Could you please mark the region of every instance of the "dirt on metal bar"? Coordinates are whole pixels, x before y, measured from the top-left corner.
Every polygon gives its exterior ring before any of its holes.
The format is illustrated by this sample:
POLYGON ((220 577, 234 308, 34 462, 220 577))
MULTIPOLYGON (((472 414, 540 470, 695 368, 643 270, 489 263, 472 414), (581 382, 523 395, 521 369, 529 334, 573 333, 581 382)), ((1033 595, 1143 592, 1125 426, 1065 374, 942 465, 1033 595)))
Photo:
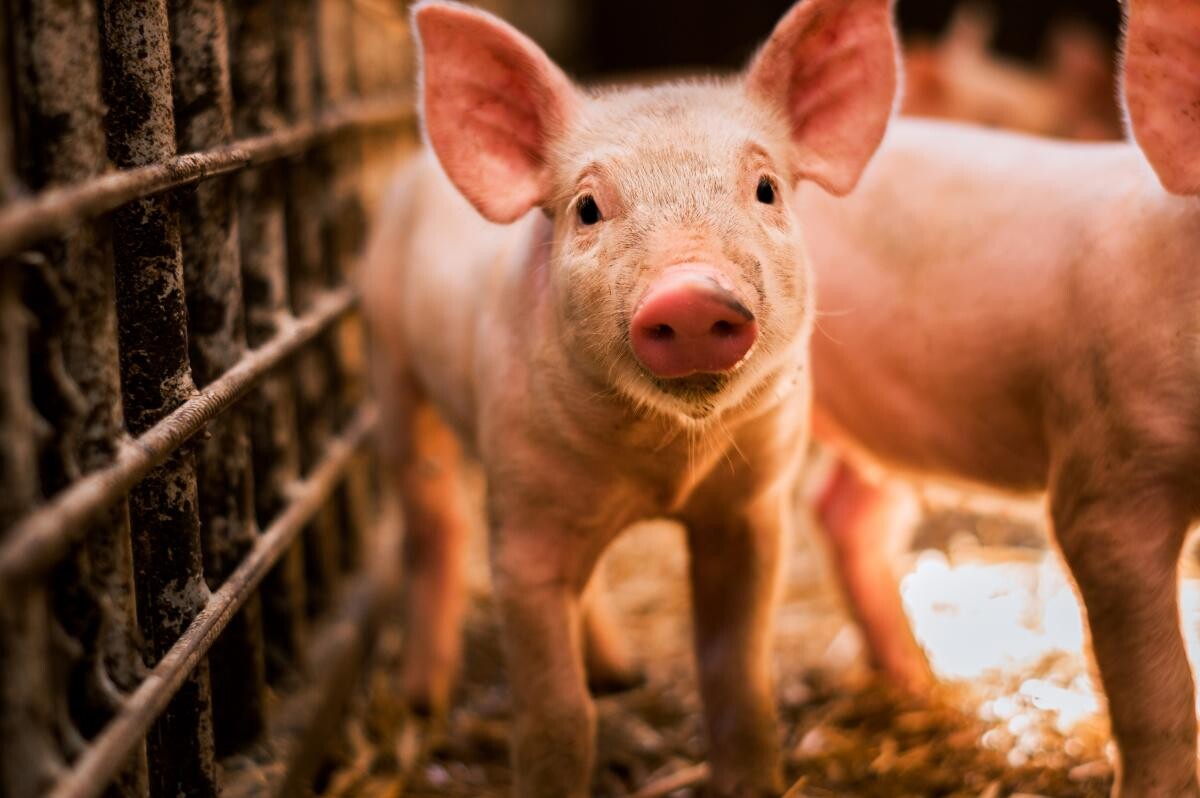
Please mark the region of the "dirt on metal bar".
POLYGON ((316 141, 365 127, 409 127, 414 121, 410 99, 399 96, 367 101, 327 112, 314 120, 306 120, 272 134, 244 140, 216 150, 179 156, 160 163, 105 174, 82 183, 49 191, 32 198, 12 202, 0 212, 0 256, 16 253, 43 239, 66 232, 81 221, 107 213, 134 199, 189 185, 202 180, 270 162, 302 152, 316 141))
POLYGON ((20 520, 0 547, 0 592, 41 574, 63 556, 71 542, 83 534, 83 527, 119 498, 211 420, 232 405, 270 371, 298 351, 335 320, 355 307, 357 299, 354 289, 344 288, 326 293, 303 319, 291 321, 270 342, 248 354, 238 365, 191 398, 141 436, 121 448, 113 464, 79 480, 57 497, 20 520))
MULTIPOLYGON (((0 113, 6 119, 14 119, 16 115, 10 94, 10 65, 12 61, 13 39, 13 22, 16 16, 12 13, 11 0, 0 5, 0 35, 0 113)), ((7 124, 0 127, 0 205, 9 202, 19 194, 21 189, 17 176, 15 152, 12 125, 7 124)))
MULTIPOLYGON (((363 143, 360 137, 340 137, 324 141, 313 154, 323 161, 331 179, 326 195, 322 256, 325 278, 332 286, 355 278, 350 269, 359 262, 365 244, 367 221, 361 194, 363 143)), ((320 0, 316 5, 316 57, 319 100, 328 108, 350 101, 359 89, 357 65, 352 56, 355 46, 351 5, 337 0, 320 0)), ((344 419, 366 395, 365 372, 362 355, 364 348, 364 326, 359 318, 347 318, 331 333, 329 357, 333 381, 336 419, 344 419)), ((349 569, 356 565, 370 521, 368 503, 369 489, 363 463, 352 468, 344 487, 338 494, 341 567, 349 569)))
MULTIPOLYGON (((40 463, 44 491, 52 493, 72 479, 107 463, 124 433, 117 361, 112 261, 107 239, 96 225, 83 225, 26 257, 26 300, 37 317, 30 362, 36 408, 48 431, 40 463)), ((94 525, 85 545, 75 550, 52 578, 50 595, 57 629, 49 656, 62 665, 52 671, 61 682, 53 690, 63 704, 57 712, 58 734, 70 755, 78 743, 110 718, 124 691, 131 689, 141 673, 133 593, 128 517, 124 503, 119 503, 94 525)), ((102 127, 97 20, 95 6, 57 0, 26 0, 15 20, 18 29, 16 58, 23 165, 29 186, 40 190, 90 178, 108 168, 102 127)), ((114 786, 114 794, 137 796, 146 794, 144 752, 139 752, 114 786)))
MULTIPOLYGON (((108 238, 101 226, 87 222, 30 256, 37 266, 28 297, 39 319, 33 370, 38 411, 53 430, 52 457, 42 457, 44 489, 53 494, 73 479, 108 465, 125 434, 118 363, 112 251, 108 238)), ((25 0, 18 23, 21 27, 18 60, 24 161, 30 185, 41 191, 89 179, 108 169, 103 128, 98 20, 95 5, 57 0, 25 0)), ((143 672, 136 620, 128 511, 125 502, 117 502, 94 524, 84 542, 53 576, 55 616, 77 654, 60 649, 56 658, 69 662, 69 711, 61 713, 60 724, 70 724, 64 740, 91 735, 109 719, 125 693, 133 688, 143 672)), ((114 787, 118 795, 143 796, 147 791, 145 753, 140 749, 114 787)))
MULTIPOLYGON (((301 162, 287 164, 285 210, 290 298, 294 313, 303 313, 317 294, 327 285, 323 254, 324 238, 329 224, 327 188, 331 178, 321 149, 317 149, 301 162)), ((323 336, 313 347, 302 352, 294 363, 297 415, 299 422, 301 468, 311 467, 331 434, 336 412, 336 353, 330 336, 323 336)), ((282 67, 280 75, 284 110, 291 119, 305 119, 318 111, 315 6, 306 0, 284 0, 277 26, 282 67)), ((319 513, 304 536, 308 613, 315 616, 329 601, 338 583, 340 554, 339 516, 337 506, 332 505, 319 513)))
MULTIPOLYGON (((173 196, 162 195, 133 202, 113 212, 114 243, 122 388, 129 431, 140 435, 195 393, 189 366, 186 309, 177 212, 173 196)), ((132 490, 129 497, 139 621, 146 643, 147 664, 153 664, 166 654, 203 606, 209 591, 203 579, 194 453, 185 446, 171 455, 132 490)), ((108 151, 115 164, 124 169, 163 161, 176 155, 168 17, 165 1, 105 0, 102 5, 105 99, 109 109, 107 119, 108 151)), ((146 739, 152 796, 215 796, 217 791, 208 668, 206 662, 192 672, 146 739)))
MULTIPOLYGON (((288 295, 281 165, 270 164, 238 174, 240 246, 247 338, 251 346, 259 346, 278 333, 281 321, 291 317, 288 295)), ((274 0, 250 0, 230 6, 232 87, 235 104, 235 130, 238 136, 254 136, 282 128, 284 121, 279 111, 274 0)), ((301 469, 293 381, 287 373, 276 372, 265 377, 243 403, 249 422, 252 446, 256 509, 260 525, 266 525, 286 503, 288 486, 297 479, 301 469)), ((275 684, 292 672, 304 653, 307 631, 306 596, 303 541, 298 541, 265 580, 261 593, 266 635, 267 678, 275 684)))
POLYGON ((54 786, 49 798, 88 798, 102 794, 105 784, 119 764, 167 705, 173 695, 201 663, 213 642, 297 537, 302 527, 328 500, 358 448, 362 446, 376 426, 378 414, 374 406, 364 406, 339 436, 330 441, 325 457, 305 480, 294 487, 292 500, 277 519, 266 529, 240 565, 211 597, 173 646, 167 651, 110 725, 101 733, 69 773, 54 786))
MULTIPOLYGON (((49 679, 49 622, 46 590, 40 585, 33 585, 0 603, 0 735, 5 742, 0 748, 0 792, 18 798, 39 795, 59 768, 61 757, 53 737, 54 710, 49 679)), ((8 270, 0 278, 0 373, 0 505, 0 529, 37 501, 39 492, 33 436, 33 409, 29 400, 25 340, 29 318, 19 298, 19 274, 8 270)))
POLYGON ((333 0, 0 0, 0 114, 16 123, 0 132, 0 331, 8 373, 0 377, 0 439, 6 443, 0 536, 0 792, 15 795, 208 796, 227 786, 240 761, 271 762, 275 793, 306 792, 320 768, 372 640, 380 602, 394 591, 394 556, 381 583, 374 567, 350 575, 370 522, 371 487, 361 447, 377 416, 365 402, 355 291, 346 285, 363 239, 362 142, 368 129, 403 126, 414 119, 405 91, 385 96, 395 80, 376 79, 371 99, 361 101, 352 5, 333 0), (306 710, 285 746, 261 736, 279 706, 264 686, 267 649, 276 661, 273 685, 306 710), (257 608, 265 597, 277 632, 267 646, 257 608), (312 369, 279 370, 292 358, 309 359, 312 369), (6 90, 15 85, 21 108, 9 110, 6 90), (309 613, 322 632, 308 642, 309 613), (14 157, 32 192, 14 177, 14 157))
MULTIPOLYGON (((236 205, 232 178, 220 177, 202 183, 180 197, 180 217, 189 326, 189 348, 193 378, 201 389, 236 364, 246 351, 236 205)), ((225 5, 221 0, 170 0, 176 136, 180 151, 199 151, 228 144, 234 138, 225 5)), ((250 446, 243 409, 235 408, 210 422, 197 450, 197 476, 205 579, 212 590, 221 585, 253 545, 257 534, 254 509, 250 446)), ((252 595, 214 646, 210 658, 216 755, 228 755, 256 741, 265 727, 265 669, 261 607, 258 595, 252 595)))

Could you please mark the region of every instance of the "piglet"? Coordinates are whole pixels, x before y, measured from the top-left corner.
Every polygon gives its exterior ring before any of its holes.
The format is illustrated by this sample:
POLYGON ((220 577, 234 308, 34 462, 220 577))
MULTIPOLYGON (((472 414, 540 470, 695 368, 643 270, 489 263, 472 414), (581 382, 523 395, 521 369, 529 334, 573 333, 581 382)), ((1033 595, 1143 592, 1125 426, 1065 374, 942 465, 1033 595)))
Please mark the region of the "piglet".
POLYGON ((995 32, 994 19, 978 5, 965 3, 956 7, 944 37, 936 42, 914 40, 905 47, 902 113, 915 116, 943 118, 1072 139, 1107 140, 1122 137, 1118 106, 1114 99, 1111 48, 1097 33, 1081 23, 1055 22, 1047 32, 1048 65, 1035 68, 995 53, 991 47, 995 32))
MULTIPOLYGON (((834 443, 853 462, 915 478, 1035 496, 1046 491, 1054 538, 1078 586, 1120 756, 1115 794, 1123 798, 1198 796, 1193 681, 1180 630, 1177 569, 1186 534, 1200 518, 1200 4, 1186 0, 1128 0, 1123 89, 1135 143, 1071 144, 935 121, 897 120, 854 195, 837 204, 802 186, 796 205, 806 222, 823 317, 813 344, 815 433, 834 443)), ((929 683, 928 669, 908 630, 881 548, 888 517, 904 500, 893 488, 877 487, 850 466, 841 468, 820 504, 846 587, 878 665, 916 690, 929 683)))
POLYGON ((700 683, 711 741, 712 789, 719 796, 778 795, 780 778, 769 657, 779 558, 793 522, 789 509, 809 420, 808 347, 815 300, 794 201, 797 184, 807 180, 836 195, 850 191, 885 132, 898 80, 889 0, 807 0, 792 7, 744 74, 734 78, 606 90, 579 89, 525 36, 487 13, 451 3, 418 3, 412 17, 420 45, 420 108, 429 149, 404 170, 381 217, 363 276, 366 313, 380 348, 375 368, 406 511, 409 643, 405 679, 411 702, 437 711, 444 708, 457 659, 465 518, 455 491, 460 446, 480 461, 486 476, 491 572, 515 714, 513 754, 518 796, 586 796, 593 757, 594 714, 584 670, 619 681, 631 672, 598 608, 586 600, 595 561, 618 533, 640 518, 671 517, 687 526, 700 683))

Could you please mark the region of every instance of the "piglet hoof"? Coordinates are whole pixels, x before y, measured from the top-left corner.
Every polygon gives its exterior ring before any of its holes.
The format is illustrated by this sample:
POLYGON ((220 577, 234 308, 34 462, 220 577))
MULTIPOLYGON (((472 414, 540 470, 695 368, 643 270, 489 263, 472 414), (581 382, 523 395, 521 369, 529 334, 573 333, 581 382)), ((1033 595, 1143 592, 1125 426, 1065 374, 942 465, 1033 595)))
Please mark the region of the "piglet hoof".
POLYGON ((439 676, 423 668, 406 667, 403 679, 403 691, 404 705, 408 712, 416 717, 429 720, 437 720, 444 717, 449 710, 450 679, 448 675, 439 676))
POLYGON ((758 786, 754 787, 739 787, 732 790, 720 790, 711 786, 702 793, 706 798, 780 798, 782 791, 779 787, 758 786))
POLYGON ((433 699, 427 692, 411 692, 405 691, 404 707, 407 712, 414 717, 423 720, 432 720, 445 713, 445 705, 433 699))
POLYGON ((634 665, 629 665, 621 668, 607 669, 590 669, 588 673, 588 687, 593 696, 597 697, 618 694, 638 689, 644 686, 647 682, 647 674, 642 666, 634 665))
POLYGON ((586 617, 584 653, 588 687, 594 696, 607 695, 629 691, 643 686, 647 682, 646 672, 630 652, 623 638, 618 632, 613 620, 599 602, 593 602, 586 617))
MULTIPOLYGON (((781 767, 765 763, 770 761, 752 753, 748 758, 741 762, 733 761, 720 762, 710 759, 710 775, 701 792, 705 798, 779 798, 784 792, 781 767)), ((713 754, 719 757, 719 753, 714 750, 713 754)))
POLYGON ((880 678, 890 687, 907 696, 918 699, 929 699, 939 684, 924 657, 915 657, 889 663, 880 670, 880 678))
POLYGON ((410 715, 422 720, 430 720, 440 713, 435 702, 426 694, 406 694, 404 701, 404 707, 410 715))

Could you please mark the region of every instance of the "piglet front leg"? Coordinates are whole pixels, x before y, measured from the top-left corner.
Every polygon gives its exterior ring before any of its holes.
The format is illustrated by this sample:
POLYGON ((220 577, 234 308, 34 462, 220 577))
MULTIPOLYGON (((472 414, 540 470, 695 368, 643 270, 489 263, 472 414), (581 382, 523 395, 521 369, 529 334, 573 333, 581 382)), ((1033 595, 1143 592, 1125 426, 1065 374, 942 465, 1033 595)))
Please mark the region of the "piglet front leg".
POLYGON ((757 798, 781 794, 778 733, 771 668, 771 642, 779 588, 780 554, 784 539, 790 539, 790 491, 779 490, 757 498, 750 507, 716 501, 701 502, 686 519, 698 673, 710 740, 711 787, 713 794, 722 798, 757 798))
POLYGON ((568 545, 579 538, 530 512, 493 523, 491 550, 493 586, 501 627, 502 643, 512 697, 515 729, 512 754, 516 798, 584 798, 589 795, 595 736, 595 709, 586 684, 582 639, 582 593, 592 564, 581 566, 568 545))
POLYGON ((1114 468, 1111 460, 1076 450, 1067 454, 1056 468, 1050 496, 1055 535, 1082 597, 1099 674, 1108 698, 1113 734, 1120 752, 1115 798, 1194 798, 1200 795, 1196 768, 1197 734, 1193 682, 1181 631, 1178 601, 1178 562, 1188 526, 1188 495, 1143 479, 1156 468, 1155 463, 1130 463, 1128 468, 1114 468))

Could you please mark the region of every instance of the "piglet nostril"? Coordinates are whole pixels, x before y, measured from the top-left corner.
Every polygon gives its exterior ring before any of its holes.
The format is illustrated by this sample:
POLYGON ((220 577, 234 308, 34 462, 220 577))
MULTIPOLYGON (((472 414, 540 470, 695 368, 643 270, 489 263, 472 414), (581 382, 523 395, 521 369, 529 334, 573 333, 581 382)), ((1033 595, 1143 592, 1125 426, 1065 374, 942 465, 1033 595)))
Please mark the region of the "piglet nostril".
POLYGON ((718 337, 725 338, 729 337, 735 334, 736 330, 734 325, 730 322, 725 320, 719 320, 712 325, 711 330, 712 334, 718 337))
POLYGON ((634 354, 652 374, 665 378, 681 377, 697 373, 717 373, 731 371, 748 354, 757 336, 757 326, 752 315, 733 292, 720 284, 707 269, 677 268, 668 271, 652 284, 637 308, 631 321, 630 337, 634 354))

